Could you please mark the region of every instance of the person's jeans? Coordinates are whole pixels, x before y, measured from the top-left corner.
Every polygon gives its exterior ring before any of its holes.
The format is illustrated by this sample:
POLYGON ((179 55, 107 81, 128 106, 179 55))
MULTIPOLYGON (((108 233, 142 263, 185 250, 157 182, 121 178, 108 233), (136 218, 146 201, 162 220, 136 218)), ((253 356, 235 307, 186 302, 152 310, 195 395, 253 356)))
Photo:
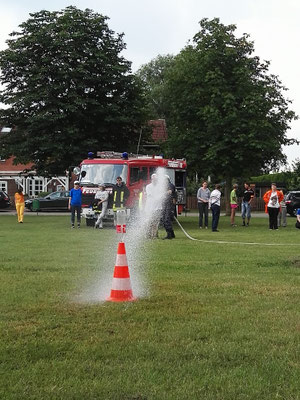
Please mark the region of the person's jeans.
POLYGON ((77 223, 80 224, 81 220, 80 213, 81 215, 81 206, 71 205, 71 224, 74 225, 75 219, 75 211, 77 214, 77 223))
POLYGON ((250 203, 246 201, 242 201, 241 207, 242 215, 242 219, 245 219, 247 217, 249 220, 251 217, 251 208, 250 203))
POLYGON ((208 203, 200 202, 198 202, 199 218, 199 227, 202 227, 203 223, 203 213, 204 215, 205 219, 204 223, 206 228, 207 226, 208 228, 208 203))
POLYGON ((220 206, 216 205, 212 205, 211 207, 212 215, 212 231, 216 231, 218 226, 219 219, 220 213, 220 206))

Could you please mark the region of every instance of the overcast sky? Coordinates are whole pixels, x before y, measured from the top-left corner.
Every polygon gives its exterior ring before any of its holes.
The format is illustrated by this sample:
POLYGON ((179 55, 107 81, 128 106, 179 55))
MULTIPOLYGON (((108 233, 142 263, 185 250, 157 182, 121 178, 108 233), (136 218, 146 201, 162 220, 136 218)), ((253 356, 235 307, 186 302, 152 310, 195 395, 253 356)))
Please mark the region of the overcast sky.
MULTIPOLYGON (((300 41, 300 26, 299 22, 300 8, 299 0, 157 0, 78 0, 74 1, 54 0, 0 0, 0 49, 4 49, 10 32, 18 29, 18 25, 29 18, 29 13, 43 10, 60 10, 70 5, 83 9, 89 8, 111 18, 108 22, 110 28, 116 32, 125 34, 124 40, 127 45, 124 55, 131 63, 134 72, 142 65, 148 62, 159 54, 177 54, 195 34, 199 29, 198 22, 204 17, 210 18, 219 17, 222 23, 227 24, 233 23, 237 25, 237 34, 248 33, 255 44, 256 54, 263 60, 271 61, 270 72, 278 75, 285 86, 289 89, 286 96, 293 101, 292 108, 300 116, 300 82, 298 68, 300 41)), ((295 145, 284 149, 290 163, 300 155, 300 146, 295 145)), ((300 121, 294 121, 287 136, 300 139, 300 121)))

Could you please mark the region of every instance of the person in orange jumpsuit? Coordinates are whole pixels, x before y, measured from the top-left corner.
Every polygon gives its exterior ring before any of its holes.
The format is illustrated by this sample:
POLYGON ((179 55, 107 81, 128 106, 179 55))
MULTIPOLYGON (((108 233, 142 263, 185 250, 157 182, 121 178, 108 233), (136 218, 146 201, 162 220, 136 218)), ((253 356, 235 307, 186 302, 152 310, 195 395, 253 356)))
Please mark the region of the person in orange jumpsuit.
POLYGON ((22 190, 23 189, 18 189, 14 196, 15 200, 15 204, 19 223, 23 223, 24 209, 25 206, 24 197, 22 190))

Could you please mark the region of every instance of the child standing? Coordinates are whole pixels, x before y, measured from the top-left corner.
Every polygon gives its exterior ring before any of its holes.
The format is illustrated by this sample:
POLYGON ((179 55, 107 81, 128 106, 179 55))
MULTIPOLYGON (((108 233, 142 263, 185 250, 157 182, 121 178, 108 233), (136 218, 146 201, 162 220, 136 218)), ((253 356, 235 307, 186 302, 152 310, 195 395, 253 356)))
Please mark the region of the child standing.
POLYGON ((15 197, 15 204, 19 223, 23 223, 24 211, 25 206, 24 197, 22 190, 22 189, 19 188, 15 194, 14 199, 15 197))

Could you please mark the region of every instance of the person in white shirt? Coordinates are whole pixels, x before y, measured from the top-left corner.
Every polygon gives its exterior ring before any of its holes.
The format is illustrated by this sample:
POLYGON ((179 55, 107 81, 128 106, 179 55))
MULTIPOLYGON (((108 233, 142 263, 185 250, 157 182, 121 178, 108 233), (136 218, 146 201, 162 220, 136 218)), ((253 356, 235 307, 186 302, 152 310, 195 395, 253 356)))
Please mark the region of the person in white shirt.
POLYGON ((278 230, 278 215, 280 208, 280 204, 284 197, 282 192, 278 190, 277 189, 276 183, 272 183, 271 185, 271 189, 264 194, 263 199, 265 203, 265 210, 269 215, 269 229, 272 230, 278 230))
POLYGON ((102 229, 103 227, 103 219, 105 216, 107 210, 109 193, 105 190, 105 188, 104 184, 100 184, 98 185, 99 189, 95 195, 95 200, 98 200, 97 207, 101 208, 101 212, 95 224, 95 228, 97 229, 98 228, 102 229))
POLYGON ((207 186, 208 186, 207 182, 205 180, 202 184, 202 187, 199 188, 197 192, 198 207, 199 213, 199 228, 202 229, 203 223, 203 213, 205 218, 204 221, 205 227, 207 230, 208 226, 208 207, 209 203, 210 191, 207 186))
POLYGON ((221 186, 218 184, 216 184, 214 189, 211 193, 209 201, 210 202, 210 206, 212 213, 212 231, 215 232, 219 232, 217 228, 218 228, 218 225, 220 213, 220 206, 221 194, 220 190, 221 186))

